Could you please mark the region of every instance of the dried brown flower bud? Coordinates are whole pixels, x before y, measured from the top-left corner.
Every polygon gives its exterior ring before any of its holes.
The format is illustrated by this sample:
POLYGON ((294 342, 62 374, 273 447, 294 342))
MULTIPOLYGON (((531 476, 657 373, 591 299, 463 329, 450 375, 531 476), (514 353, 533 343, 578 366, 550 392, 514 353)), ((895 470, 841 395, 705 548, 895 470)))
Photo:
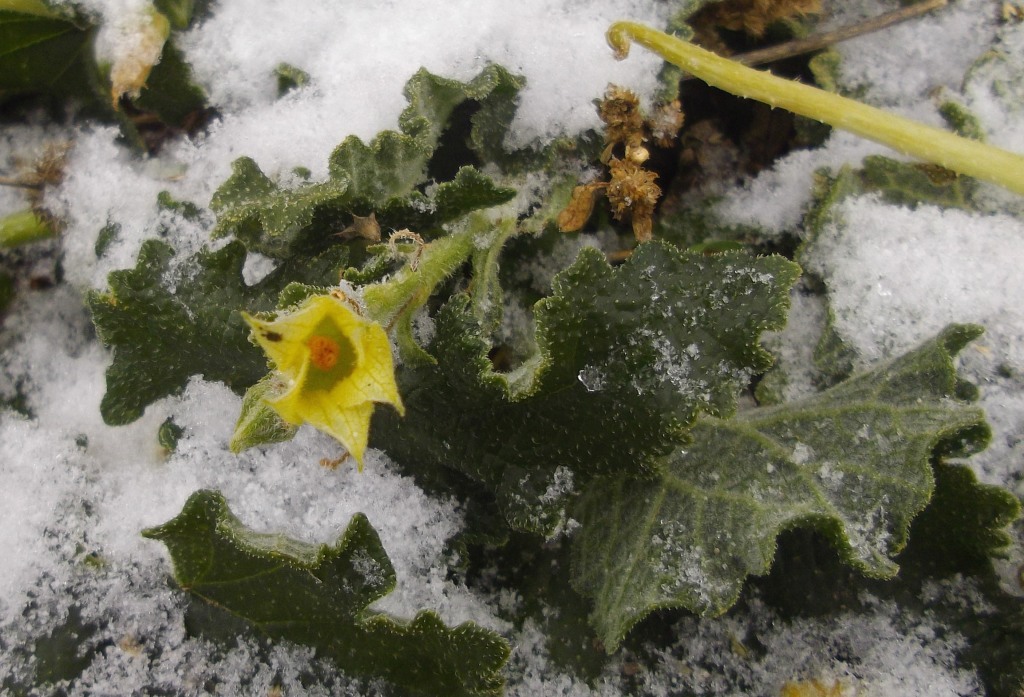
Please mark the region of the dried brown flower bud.
POLYGON ((610 180, 606 192, 615 218, 619 220, 631 219, 634 233, 639 242, 650 240, 654 207, 662 192, 654 181, 657 175, 630 161, 613 158, 610 163, 610 180))
POLYGON ((610 162, 610 181, 607 188, 607 193, 614 214, 617 219, 622 219, 626 214, 651 213, 662 191, 654 182, 658 175, 647 170, 634 163, 616 158, 610 162))
POLYGON ((606 124, 605 141, 610 145, 622 143, 628 146, 638 146, 643 141, 644 119, 640 111, 638 97, 630 90, 613 85, 609 85, 604 98, 599 104, 598 112, 601 119, 606 124))
POLYGON ((636 147, 627 147, 625 159, 637 165, 641 165, 649 159, 650 155, 649 151, 644 146, 638 146, 636 147))
POLYGON ((336 235, 346 239, 350 239, 358 237, 373 242, 379 242, 381 239, 381 228, 375 217, 375 213, 371 212, 369 216, 361 216, 353 215, 353 223, 336 235))

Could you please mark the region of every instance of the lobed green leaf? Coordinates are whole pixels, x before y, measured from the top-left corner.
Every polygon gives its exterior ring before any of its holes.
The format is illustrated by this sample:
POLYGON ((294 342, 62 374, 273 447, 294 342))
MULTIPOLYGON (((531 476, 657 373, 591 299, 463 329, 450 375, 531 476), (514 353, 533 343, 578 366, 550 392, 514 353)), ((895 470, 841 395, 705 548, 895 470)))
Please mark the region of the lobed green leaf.
POLYGON ((113 361, 106 374, 107 389, 101 402, 101 412, 106 423, 116 425, 129 423, 140 417, 150 403, 182 391, 193 374, 222 382, 240 394, 267 374, 267 362, 261 351, 249 341, 249 330, 238 310, 260 311, 274 309, 281 289, 294 278, 319 280, 336 272, 344 264, 345 251, 339 247, 303 265, 282 265, 257 284, 247 287, 241 274, 247 251, 236 241, 217 251, 201 251, 190 261, 194 275, 178 279, 171 271, 172 248, 158 239, 144 242, 135 268, 109 274, 110 291, 90 293, 87 300, 100 340, 113 349, 113 361))
POLYGON ((402 368, 398 378, 407 412, 404 420, 384 415, 375 433, 397 459, 454 467, 493 491, 512 526, 549 535, 568 522, 565 510, 590 476, 626 471, 630 477, 651 475, 701 411, 725 415, 734 410, 736 394, 753 372, 765 369, 770 359, 757 342, 760 332, 783 324, 789 288, 799 272, 796 266, 778 257, 755 258, 735 253, 704 258, 655 241, 642 246, 624 266, 613 270, 598 251, 586 250, 554 283, 554 294, 536 306, 538 356, 514 374, 497 374, 487 357, 491 347, 465 296, 453 299, 437 316, 435 339, 428 348, 437 364, 402 368))
POLYGON ((692 442, 677 448, 665 461, 665 468, 656 479, 637 481, 621 475, 593 482, 574 511, 583 527, 574 541, 573 585, 594 600, 593 622, 608 649, 615 648, 634 624, 657 608, 685 608, 702 615, 719 615, 736 601, 747 575, 765 573, 772 563, 777 535, 793 526, 811 526, 826 532, 847 561, 872 577, 892 577, 898 568, 893 559, 906 545, 910 523, 929 501, 935 488, 931 459, 936 454, 965 454, 984 447, 989 433, 981 411, 964 403, 971 391, 956 376, 951 357, 981 331, 977 326, 953 326, 912 352, 800 402, 742 412, 731 420, 701 418, 691 432, 692 442))
POLYGON ((334 545, 311 545, 279 535, 257 533, 245 527, 230 511, 222 495, 212 491, 198 491, 189 498, 180 514, 169 522, 143 532, 143 536, 163 542, 171 554, 176 582, 187 592, 248 623, 269 636, 309 645, 350 674, 385 679, 412 692, 433 695, 500 695, 503 683, 499 672, 510 654, 508 644, 495 633, 468 622, 449 629, 434 612, 422 611, 408 622, 368 610, 369 605, 394 590, 395 573, 377 534, 365 516, 357 513, 334 545))
MULTIPOLYGON (((353 135, 345 139, 330 156, 328 179, 286 190, 268 178, 250 158, 235 160, 232 176, 216 191, 210 206, 219 214, 214 236, 232 235, 244 242, 249 249, 277 258, 287 258, 303 251, 323 249, 333 235, 344 229, 354 217, 375 213, 383 227, 418 227, 421 231, 461 216, 472 210, 497 205, 514 197, 515 191, 497 185, 472 167, 459 168, 454 180, 440 184, 430 197, 421 192, 428 180, 428 165, 454 109, 466 101, 478 102, 482 112, 496 109, 493 99, 505 105, 523 83, 499 66, 490 66, 466 84, 434 75, 421 69, 409 80, 404 91, 410 103, 399 118, 400 131, 383 131, 368 144, 353 135)), ((490 127, 504 132, 513 113, 503 114, 506 118, 502 125, 488 121, 490 127)))

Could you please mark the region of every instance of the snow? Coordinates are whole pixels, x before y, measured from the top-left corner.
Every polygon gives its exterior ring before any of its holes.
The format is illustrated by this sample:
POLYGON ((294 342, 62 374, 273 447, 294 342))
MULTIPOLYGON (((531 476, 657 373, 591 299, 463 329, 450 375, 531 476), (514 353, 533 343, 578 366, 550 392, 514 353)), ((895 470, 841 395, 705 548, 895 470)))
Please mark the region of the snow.
POLYGON ((644 674, 646 688, 659 695, 679 694, 712 695, 778 695, 787 682, 817 680, 825 686, 839 685, 842 694, 889 695, 923 695, 954 697, 978 694, 980 687, 972 673, 949 668, 963 639, 951 633, 935 642, 935 627, 901 611, 894 604, 863 593, 859 600, 865 611, 821 618, 798 618, 786 621, 755 598, 747 612, 734 613, 711 623, 687 617, 674 628, 679 639, 675 645, 659 653, 664 668, 687 666, 689 670, 669 671, 671 680, 661 673, 644 674))
MULTIPOLYGON (((247 639, 223 648, 186 636, 184 598, 167 583, 168 558, 162 545, 140 538, 139 530, 171 519, 197 488, 219 488, 243 524, 313 542, 334 542, 357 511, 368 515, 396 568, 398 587, 374 608, 407 617, 429 607, 453 625, 470 619, 513 638, 509 694, 616 695, 624 690, 617 663, 593 686, 552 663, 538 627, 513 628, 503 619, 509 598, 485 596, 448 575, 447 543, 463 528, 457 503, 430 497, 397 472, 384 452, 370 451, 364 473, 322 468, 318 461, 338 455, 333 441, 305 428, 292 442, 235 456, 226 449, 241 400, 222 386, 195 379, 182 395, 160 401, 131 426, 108 428, 98 415, 109 354, 96 344, 80 293, 105 286, 108 272, 132 266, 141 242, 167 223, 183 256, 208 241, 211 217, 190 221, 156 207, 158 191, 205 206, 237 156, 250 155, 273 178, 302 165, 323 178, 329 153, 348 134, 368 140, 383 128, 396 128, 404 83, 420 67, 464 81, 492 62, 527 76, 510 143, 519 148, 599 125, 592 103, 614 81, 650 97, 658 63, 642 50, 617 63, 603 40, 609 22, 627 17, 658 25, 668 16, 667 3, 458 0, 439 6, 413 2, 343 3, 222 0, 209 19, 185 34, 180 45, 220 116, 205 134, 171 143, 158 159, 140 160, 119 143, 117 130, 109 127, 0 126, 0 164, 7 173, 54 139, 74 141, 64 183, 50 193, 46 204, 68 224, 62 240, 66 286, 34 293, 24 288, 3 322, 0 396, 23 394, 31 415, 0 411, 0 550, 0 676, 27 677, 35 665, 24 649, 77 616, 92 628, 93 661, 68 694, 126 694, 150 689, 217 694, 376 694, 375 687, 349 683, 304 648, 286 644, 267 649, 247 639), (310 84, 278 99, 274 68, 286 62, 311 74, 310 84), (174 454, 156 445, 156 428, 169 417, 186 430, 174 454), (110 223, 120 227, 118 238, 100 259, 94 250, 98 231, 110 223)), ((1024 448, 1024 298, 1024 223, 1016 215, 1021 203, 987 186, 985 213, 891 206, 871 197, 849 198, 804 255, 808 268, 825 279, 840 335, 857 349, 861 367, 906 349, 953 321, 981 323, 987 333, 964 352, 964 373, 982 387, 982 403, 995 433, 992 448, 972 460, 983 481, 1012 484, 1024 495, 1020 472, 1024 448)), ((775 694, 788 679, 836 680, 874 694, 961 695, 978 690, 977 677, 956 667, 957 636, 934 640, 942 624, 866 598, 870 611, 831 619, 782 620, 753 599, 748 610, 717 620, 682 619, 675 644, 661 653, 661 670, 640 676, 652 694, 733 694, 730 679, 751 685, 747 694, 775 694), (755 636, 768 657, 752 662, 731 652, 732 640, 755 636)), ((872 102, 938 124, 932 90, 941 86, 977 115, 993 143, 1024 152, 1023 27, 996 25, 991 2, 961 0, 930 18, 843 45, 843 85, 872 102), (997 51, 967 72, 990 46, 997 51)), ((722 221, 807 236, 800 224, 817 167, 833 171, 886 149, 838 132, 821 149, 793 153, 749 183, 726 193, 716 210, 722 221)), ((105 21, 98 48, 111 61, 131 48, 130 25, 148 5, 141 0, 90 0, 82 5, 105 21)), ((808 368, 810 343, 825 314, 815 299, 795 298, 793 323, 771 340, 787 364, 808 368)), ((577 236, 560 243, 558 262, 528 270, 543 291, 564 260, 601 241, 577 236)), ((830 3, 844 17, 890 9, 890 2, 830 3)), ((812 391, 810 372, 791 372, 787 398, 812 391)), ((0 211, 25 205, 21 192, 0 187, 0 211)), ((268 260, 251 259, 249 280, 269 272, 268 260)), ((580 376, 600 390, 597 372, 580 376)))

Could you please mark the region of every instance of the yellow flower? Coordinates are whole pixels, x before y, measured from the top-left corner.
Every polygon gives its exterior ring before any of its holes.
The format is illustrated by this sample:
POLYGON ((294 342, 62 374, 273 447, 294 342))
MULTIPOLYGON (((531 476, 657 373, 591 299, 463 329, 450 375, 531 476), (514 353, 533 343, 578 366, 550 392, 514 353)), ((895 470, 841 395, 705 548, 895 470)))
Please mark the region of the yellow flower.
POLYGON ((310 297, 295 310, 279 315, 274 321, 264 321, 242 313, 252 330, 254 338, 287 380, 287 388, 282 394, 264 399, 286 422, 296 425, 308 423, 338 439, 356 460, 361 472, 374 403, 381 402, 392 404, 403 415, 404 409, 396 386, 390 345, 385 331, 378 323, 362 318, 343 300, 332 295, 310 297))

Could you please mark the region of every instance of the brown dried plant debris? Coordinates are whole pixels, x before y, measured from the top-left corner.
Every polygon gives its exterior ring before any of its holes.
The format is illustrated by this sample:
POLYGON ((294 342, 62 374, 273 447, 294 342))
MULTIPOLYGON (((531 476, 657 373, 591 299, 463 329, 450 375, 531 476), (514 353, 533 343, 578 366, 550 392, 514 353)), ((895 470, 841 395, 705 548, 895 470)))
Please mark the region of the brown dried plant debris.
POLYGON ((46 221, 55 230, 61 229, 61 222, 44 207, 46 188, 60 184, 64 177, 67 161, 72 144, 66 140, 48 144, 36 158, 29 160, 22 158, 16 158, 13 163, 18 172, 13 176, 0 176, 0 185, 23 189, 29 204, 35 214, 46 221))
POLYGON ((601 157, 602 162, 607 163, 614 147, 621 144, 627 148, 640 146, 644 140, 644 118, 640 108, 638 96, 630 90, 609 84, 603 99, 598 103, 598 112, 601 119, 605 124, 605 141, 607 145, 601 157))
POLYGON ((559 215, 557 221, 559 229, 564 232, 580 231, 590 217, 602 191, 607 197, 615 220, 630 221, 636 241, 643 242, 651 240, 654 208, 661 195, 661 188, 654 182, 658 175, 643 167, 650 154, 643 144, 651 138, 661 147, 670 147, 683 123, 683 115, 678 100, 658 108, 651 119, 645 118, 636 95, 627 89, 610 84, 604 98, 598 105, 599 116, 605 124, 605 148, 599 160, 609 168, 607 179, 574 187, 569 204, 559 215), (615 155, 616 151, 622 152, 622 157, 615 155))
POLYGON ((34 207, 41 202, 45 188, 51 186, 59 184, 63 179, 67 160, 71 147, 71 142, 58 142, 48 144, 37 158, 30 160, 19 158, 15 159, 14 164, 19 172, 14 176, 0 176, 0 184, 21 188, 25 189, 34 207))
POLYGON ((673 146, 684 122, 684 115, 681 108, 681 102, 677 99, 668 104, 664 104, 657 108, 648 120, 648 124, 652 138, 659 147, 668 148, 673 146))
POLYGON ((574 232, 580 230, 586 223, 592 215, 598 196, 607 186, 607 182, 595 182, 576 186, 573 190, 569 203, 559 214, 557 218, 557 224, 560 231, 565 232, 574 232))
POLYGON ((1007 1, 1002 3, 1000 9, 999 18, 1002 23, 1019 23, 1024 21, 1024 7, 1018 2, 1011 2, 1007 1))
POLYGON ((652 235, 654 207, 661 195, 661 188, 653 182, 658 176, 654 173, 644 169, 642 165, 629 159, 623 160, 613 158, 610 164, 610 180, 606 189, 606 194, 612 209, 613 216, 618 220, 630 219, 634 235, 639 243, 651 240, 652 235))
POLYGON ((353 222, 347 227, 334 235, 344 239, 352 239, 359 238, 367 240, 371 242, 380 242, 381 238, 381 229, 373 211, 367 216, 363 216, 353 215, 353 222))

